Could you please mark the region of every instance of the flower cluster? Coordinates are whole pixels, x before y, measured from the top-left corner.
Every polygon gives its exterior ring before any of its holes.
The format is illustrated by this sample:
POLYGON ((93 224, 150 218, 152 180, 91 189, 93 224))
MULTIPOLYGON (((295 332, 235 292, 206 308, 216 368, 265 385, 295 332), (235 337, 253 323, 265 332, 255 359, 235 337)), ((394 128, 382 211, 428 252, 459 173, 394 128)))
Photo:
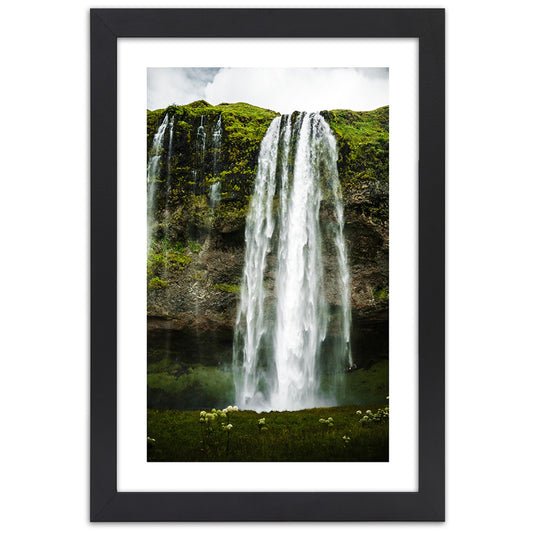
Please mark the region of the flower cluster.
POLYGON ((202 424, 213 424, 215 421, 220 420, 223 426, 225 420, 229 419, 229 413, 238 411, 238 406, 229 406, 221 410, 213 409, 208 413, 205 411, 201 411, 199 421, 202 424))
POLYGON ((210 412, 204 411, 200 412, 199 422, 201 426, 201 431, 203 451, 208 454, 218 453, 222 446, 222 435, 227 435, 226 439, 225 452, 227 456, 230 446, 230 433, 233 428, 233 424, 229 423, 230 413, 237 412, 238 406, 229 406, 221 410, 213 408, 210 412))
POLYGON ((269 429, 268 428, 266 425, 266 420, 265 418, 262 418, 258 419, 258 427, 261 431, 265 431, 269 429))
MULTIPOLYGON (((381 423, 389 418, 389 407, 384 407, 383 409, 379 408, 374 414, 371 410, 367 410, 362 418, 360 418, 359 423, 364 427, 370 424, 375 423, 381 423)), ((357 411, 356 414, 361 415, 361 411, 357 411)))
POLYGON ((347 446, 349 444, 350 440, 351 440, 349 436, 345 435, 342 438, 344 442, 344 445, 347 446))
POLYGON ((201 424, 205 424, 209 425, 214 423, 218 417, 218 414, 216 410, 211 411, 213 412, 206 413, 206 411, 201 411, 199 421, 201 424))
POLYGON ((148 447, 151 447, 155 446, 156 440, 150 437, 147 437, 147 443, 148 447))
POLYGON ((332 417, 330 417, 326 419, 323 418, 319 419, 319 423, 323 424, 327 424, 328 427, 333 427, 334 425, 334 421, 332 417))

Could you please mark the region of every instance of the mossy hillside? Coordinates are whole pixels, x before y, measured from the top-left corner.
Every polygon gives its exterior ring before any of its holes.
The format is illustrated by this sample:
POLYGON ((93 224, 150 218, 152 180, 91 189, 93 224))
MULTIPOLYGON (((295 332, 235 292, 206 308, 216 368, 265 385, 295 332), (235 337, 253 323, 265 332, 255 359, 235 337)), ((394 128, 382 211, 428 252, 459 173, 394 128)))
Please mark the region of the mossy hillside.
MULTIPOLYGON (((230 307, 226 314, 234 317, 242 268, 245 223, 257 171, 257 161, 262 139, 272 120, 278 113, 243 103, 213 105, 201 100, 185 106, 175 106, 148 112, 148 148, 152 146, 153 136, 167 113, 174 125, 170 158, 165 151, 169 145, 170 126, 166 129, 156 193, 156 211, 153 230, 153 249, 148 260, 149 306, 151 316, 173 317, 190 310, 189 300, 199 292, 196 283, 201 276, 203 285, 214 288, 200 301, 220 311, 221 295, 230 307), (216 208, 210 201, 210 186, 220 181, 221 199, 216 208), (213 134, 220 117, 222 129, 220 150, 215 150, 213 134), (197 132, 203 121, 206 147, 197 132), (181 243, 187 243, 184 250, 172 250, 181 243), (155 277, 170 282, 165 288, 155 277)), ((373 111, 363 112, 336 110, 322 112, 337 139, 338 159, 337 164, 344 202, 345 233, 353 282, 352 307, 370 313, 386 309, 388 304, 388 106, 373 111)), ((291 122, 298 116, 294 112, 291 122)))
POLYGON ((174 122, 171 157, 165 152, 169 144, 170 127, 167 128, 161 160, 156 205, 158 226, 156 230, 156 237, 166 233, 172 240, 186 240, 191 236, 200 238, 210 229, 231 232, 242 228, 257 169, 257 162, 261 141, 276 112, 243 103, 211 105, 201 100, 185 106, 174 106, 154 111, 148 111, 147 132, 149 151, 155 133, 166 115, 174 122), (221 184, 221 203, 215 213, 211 212, 208 198, 210 186, 219 180, 221 184), (214 149, 213 136, 219 117, 222 127, 220 151, 214 149), (199 134, 201 123, 204 129, 205 142, 199 134))
POLYGON ((358 112, 347 110, 336 110, 321 112, 329 124, 336 137, 338 154, 338 166, 339 176, 343 190, 343 196, 347 202, 346 215, 348 225, 356 216, 364 216, 378 224, 388 223, 389 143, 389 107, 385 106, 372 111, 364 112, 358 112))
MULTIPOLYGON (((148 149, 152 146, 153 136, 167 113, 174 122, 171 159, 164 149, 162 153, 157 206, 160 232, 182 240, 189 235, 206 233, 208 224, 226 233, 240 229, 244 224, 257 170, 257 159, 262 139, 271 121, 280 113, 243 103, 211 105, 202 100, 183 106, 175 106, 148 112, 148 149), (210 184, 220 180, 222 201, 211 218, 208 197, 210 184), (212 139, 219 116, 222 124, 221 151, 215 155, 212 139), (205 136, 205 150, 197 132, 203 119, 205 136), (164 218, 165 207, 171 214, 164 218)), ((338 169, 344 196, 350 199, 357 195, 358 190, 369 189, 368 198, 354 206, 353 216, 365 216, 377 223, 384 223, 388 218, 388 202, 384 200, 388 189, 388 145, 389 135, 388 130, 389 110, 388 106, 371 111, 361 112, 346 110, 322 111, 336 137, 338 150, 338 169)), ((350 218, 350 204, 346 218, 350 218)), ((168 137, 163 144, 168 147, 168 137)), ((170 127, 165 134, 170 136, 170 127)))

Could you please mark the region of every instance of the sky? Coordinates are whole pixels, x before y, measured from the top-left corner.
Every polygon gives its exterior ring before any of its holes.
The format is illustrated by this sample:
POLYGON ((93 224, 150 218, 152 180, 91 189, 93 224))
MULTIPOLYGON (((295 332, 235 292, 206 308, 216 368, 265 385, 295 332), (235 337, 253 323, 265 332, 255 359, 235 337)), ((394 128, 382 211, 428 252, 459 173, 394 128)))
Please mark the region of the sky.
POLYGON ((283 113, 290 113, 294 111, 315 111, 337 109, 349 109, 357 111, 371 110, 388 104, 389 68, 149 68, 147 79, 147 106, 149 110, 164 108, 172 104, 183 105, 202 99, 212 104, 244 102, 283 113))

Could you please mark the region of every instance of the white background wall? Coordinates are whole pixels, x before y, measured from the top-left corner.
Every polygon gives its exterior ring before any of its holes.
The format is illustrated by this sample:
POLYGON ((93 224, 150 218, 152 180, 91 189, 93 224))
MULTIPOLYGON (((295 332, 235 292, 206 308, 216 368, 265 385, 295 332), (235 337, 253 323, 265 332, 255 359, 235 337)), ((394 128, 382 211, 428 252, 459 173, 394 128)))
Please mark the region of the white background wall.
MULTIPOLYGON (((89 392, 88 323, 88 193, 89 124, 88 87, 89 7, 193 7, 192 1, 152 5, 147 2, 30 1, 4 4, 0 23, 1 77, 1 183, 0 210, 2 234, 1 376, 1 524, 4 531, 44 531, 76 533, 95 527, 102 531, 118 527, 140 531, 178 527, 166 524, 90 525, 88 521, 88 406, 89 392)), ((358 528, 378 531, 443 528, 452 533, 478 531, 530 531, 532 449, 529 387, 532 379, 531 316, 531 215, 532 175, 530 163, 532 108, 530 21, 526 1, 389 1, 382 7, 447 7, 447 524, 257 525, 261 530, 294 531, 358 528)), ((337 0, 331 4, 310 0, 279 2, 234 0, 222 6, 376 7, 369 3, 337 0)), ((218 525, 218 530, 248 530, 250 525, 218 525)), ((181 525, 182 530, 204 531, 213 525, 181 525)), ((221 5, 213 1, 193 4, 197 6, 221 5)))

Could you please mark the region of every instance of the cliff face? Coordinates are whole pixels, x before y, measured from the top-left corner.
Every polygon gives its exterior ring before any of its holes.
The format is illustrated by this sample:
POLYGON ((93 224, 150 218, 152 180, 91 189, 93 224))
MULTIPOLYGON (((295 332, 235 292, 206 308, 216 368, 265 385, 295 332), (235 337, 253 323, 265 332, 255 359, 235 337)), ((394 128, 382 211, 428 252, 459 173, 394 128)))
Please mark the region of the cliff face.
MULTIPOLYGON (((154 138, 166 115, 170 125, 163 134, 156 178, 153 184, 152 244, 148 254, 148 313, 151 325, 182 330, 210 331, 231 337, 236 314, 244 259, 244 233, 247 209, 253 190, 261 141, 276 112, 244 104, 223 104, 216 106, 200 101, 189 105, 148 112, 148 155, 153 154, 154 138)), ((351 302, 354 318, 387 318, 388 305, 388 106, 371 112, 340 110, 322 112, 337 138, 338 168, 344 202, 345 234, 352 280, 351 302)), ((335 290, 327 288, 327 298, 331 304, 337 304, 335 290)), ((326 271, 330 255, 326 249, 324 255, 326 271)), ((265 279, 266 286, 273 284, 274 279, 265 279)), ((327 222, 328 212, 320 214, 327 222)))

